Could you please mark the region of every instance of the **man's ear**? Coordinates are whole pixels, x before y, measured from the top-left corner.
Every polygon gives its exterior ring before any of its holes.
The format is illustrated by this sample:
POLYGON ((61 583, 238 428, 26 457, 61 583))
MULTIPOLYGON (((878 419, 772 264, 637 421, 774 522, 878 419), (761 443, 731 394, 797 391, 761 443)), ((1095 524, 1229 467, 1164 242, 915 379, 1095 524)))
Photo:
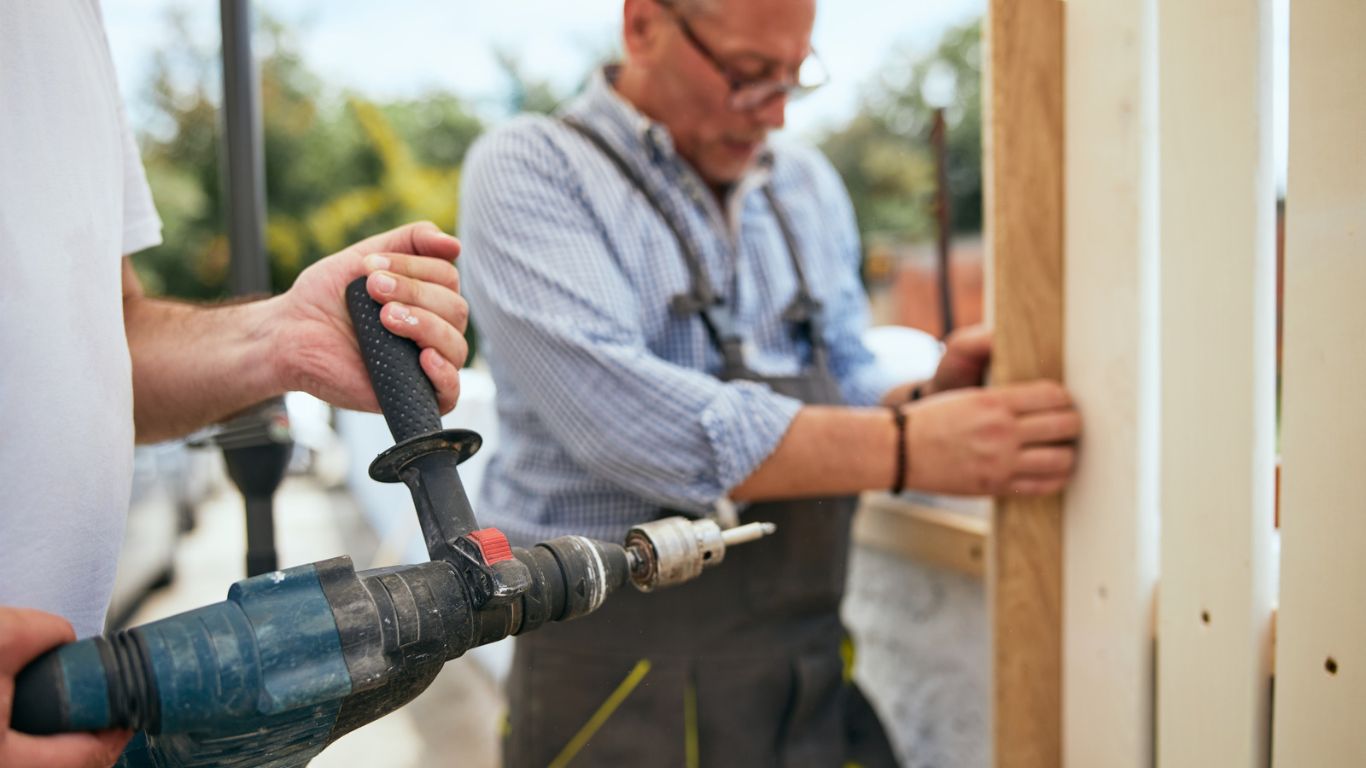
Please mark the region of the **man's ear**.
POLYGON ((658 43, 661 24, 665 19, 657 0, 624 0, 623 27, 623 39, 627 57, 638 60, 648 59, 658 43))

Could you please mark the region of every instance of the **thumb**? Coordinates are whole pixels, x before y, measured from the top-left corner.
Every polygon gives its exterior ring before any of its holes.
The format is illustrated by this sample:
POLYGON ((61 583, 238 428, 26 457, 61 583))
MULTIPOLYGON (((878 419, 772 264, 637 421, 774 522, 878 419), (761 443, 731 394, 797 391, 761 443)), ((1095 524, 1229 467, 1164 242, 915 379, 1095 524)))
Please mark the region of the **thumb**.
POLYGON ((452 262, 460 254, 460 243, 456 238, 444 232, 432 222, 424 221, 412 223, 375 235, 360 242, 356 246, 362 255, 383 252, 400 253, 441 258, 452 262))

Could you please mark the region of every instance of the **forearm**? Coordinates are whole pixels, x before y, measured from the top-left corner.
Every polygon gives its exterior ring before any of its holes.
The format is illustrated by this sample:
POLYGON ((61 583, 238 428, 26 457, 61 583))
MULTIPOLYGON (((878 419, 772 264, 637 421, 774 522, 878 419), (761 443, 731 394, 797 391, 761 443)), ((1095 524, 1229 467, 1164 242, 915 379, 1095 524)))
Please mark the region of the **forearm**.
MULTIPOLYGON (((1037 381, 984 389, 972 387, 943 392, 899 407, 905 416, 904 442, 904 488, 960 495, 1045 495, 1061 491, 1070 477, 1076 454, 1075 442, 1081 432, 1081 421, 1066 390, 1053 381, 1037 381)), ((807 406, 797 414, 775 450, 742 482, 730 492, 733 499, 749 501, 848 494, 891 487, 898 460, 896 423, 887 409, 856 409, 807 406)))
POLYGON ((271 320, 277 299, 218 306, 198 306, 135 295, 125 299, 125 325, 132 359, 136 437, 139 442, 152 442, 180 436, 284 391, 271 320))
POLYGON ((865 408, 806 406, 801 409, 773 453, 739 485, 732 489, 730 497, 738 501, 761 501, 808 497, 852 495, 866 490, 890 487, 895 472, 897 431, 891 414, 884 408, 865 408))

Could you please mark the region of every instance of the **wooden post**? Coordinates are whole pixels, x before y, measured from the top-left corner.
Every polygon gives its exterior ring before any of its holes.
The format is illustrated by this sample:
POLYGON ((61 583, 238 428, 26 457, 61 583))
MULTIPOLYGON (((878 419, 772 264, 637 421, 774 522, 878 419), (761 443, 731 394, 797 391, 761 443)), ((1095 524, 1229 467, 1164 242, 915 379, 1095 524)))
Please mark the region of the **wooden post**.
MULTIPOLYGON (((986 150, 988 240, 992 262, 993 317, 997 335, 992 374, 997 383, 1062 377, 1063 118, 1063 6, 1060 0, 991 0, 987 17, 988 81, 986 112, 989 129, 986 150)), ((1061 619, 1062 539, 1060 498, 1001 499, 994 513, 990 586, 994 626, 994 754, 997 767, 1056 768, 1061 761, 1061 619)))
POLYGON ((1063 765, 1076 767, 1151 768, 1153 760, 1153 668, 1154 598, 1158 573, 1157 441, 1158 435, 1157 302, 1158 268, 1156 0, 1069 0, 1066 9, 1066 382, 1085 418, 1084 456, 1064 502, 1063 765))
POLYGON ((1272 557, 1274 462, 1274 201, 1271 129, 1271 0, 1159 0, 1161 418, 1160 500, 1162 513, 1158 645, 1157 765, 1161 768, 1263 768, 1269 757, 1270 636, 1274 573, 1272 557))
POLYGON ((1277 645, 1274 759, 1278 767, 1366 765, 1366 521, 1366 394, 1366 299, 1366 124, 1366 5, 1359 0, 1324 0, 1290 3, 1290 137, 1288 182, 1282 432, 1282 570, 1277 645))

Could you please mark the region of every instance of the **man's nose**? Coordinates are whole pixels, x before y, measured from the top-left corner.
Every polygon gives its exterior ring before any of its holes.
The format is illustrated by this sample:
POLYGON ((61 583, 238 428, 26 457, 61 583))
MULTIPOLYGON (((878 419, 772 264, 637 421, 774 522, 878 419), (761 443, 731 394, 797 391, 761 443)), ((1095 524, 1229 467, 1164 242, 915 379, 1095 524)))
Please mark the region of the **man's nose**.
POLYGON ((785 112, 788 102, 788 95, 784 93, 779 93, 756 109, 754 115, 757 122, 771 130, 781 129, 785 123, 785 112))

